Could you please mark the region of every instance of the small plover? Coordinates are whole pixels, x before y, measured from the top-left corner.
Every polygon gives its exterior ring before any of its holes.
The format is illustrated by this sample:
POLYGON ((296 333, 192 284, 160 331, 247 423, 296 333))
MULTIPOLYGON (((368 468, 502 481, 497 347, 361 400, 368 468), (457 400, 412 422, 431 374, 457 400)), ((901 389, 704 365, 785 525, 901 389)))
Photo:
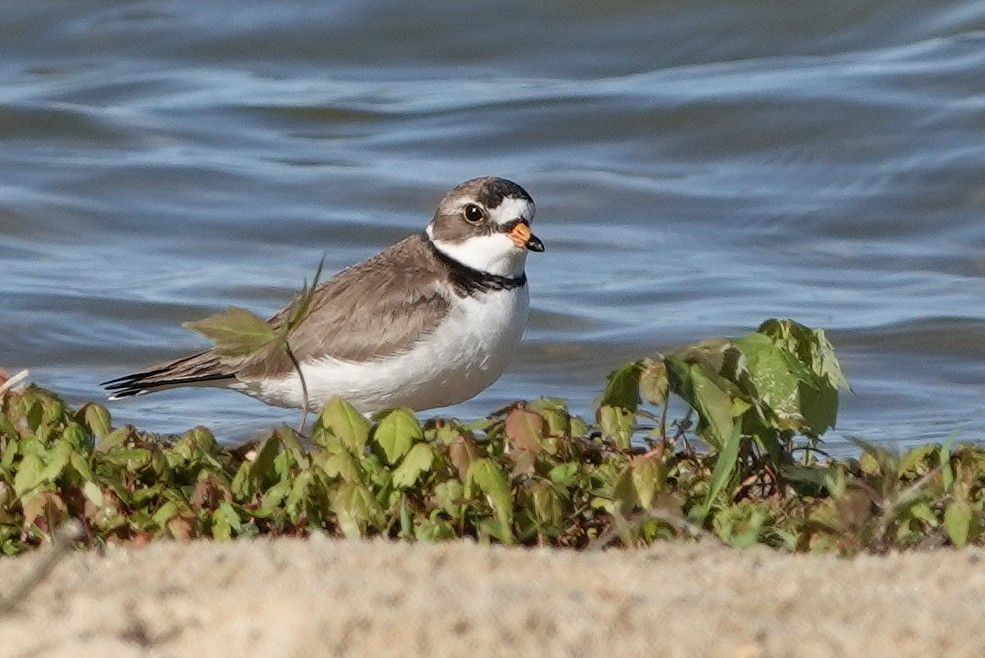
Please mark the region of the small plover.
MULTIPOLYGON (((498 379, 514 355, 527 321, 529 296, 525 266, 527 251, 544 252, 544 245, 529 229, 536 209, 530 195, 517 184, 499 177, 472 179, 455 187, 442 199, 426 229, 341 272, 314 289, 308 314, 287 337, 304 375, 310 409, 314 410, 336 395, 347 400, 363 414, 401 405, 417 411, 451 405, 471 398, 498 379)), ((103 383, 113 400, 181 386, 208 386, 232 389, 279 407, 303 407, 301 379, 287 354, 258 363, 247 358, 231 359, 207 350, 103 383)), ((267 320, 275 329, 287 321, 288 308, 267 320)))

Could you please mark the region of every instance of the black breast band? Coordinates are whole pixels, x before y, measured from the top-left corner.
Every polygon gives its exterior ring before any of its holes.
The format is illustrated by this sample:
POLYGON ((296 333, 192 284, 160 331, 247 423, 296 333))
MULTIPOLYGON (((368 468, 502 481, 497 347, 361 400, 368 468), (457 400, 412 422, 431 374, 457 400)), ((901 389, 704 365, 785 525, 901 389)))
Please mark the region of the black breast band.
POLYGON ((477 293, 502 290, 511 290, 522 287, 528 283, 525 272, 517 277, 507 277, 484 272, 467 266, 452 258, 437 248, 429 238, 425 236, 426 241, 436 257, 446 268, 456 290, 462 295, 473 295, 477 293))

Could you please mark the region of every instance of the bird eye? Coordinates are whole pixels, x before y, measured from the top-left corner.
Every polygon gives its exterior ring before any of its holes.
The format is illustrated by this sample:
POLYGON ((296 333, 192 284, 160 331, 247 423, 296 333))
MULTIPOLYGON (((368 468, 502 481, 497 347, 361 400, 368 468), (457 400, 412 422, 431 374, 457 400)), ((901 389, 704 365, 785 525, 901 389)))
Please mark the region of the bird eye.
POLYGON ((482 209, 478 206, 474 204, 469 204, 464 208, 463 215, 466 221, 470 223, 476 223, 481 222, 485 215, 482 209))

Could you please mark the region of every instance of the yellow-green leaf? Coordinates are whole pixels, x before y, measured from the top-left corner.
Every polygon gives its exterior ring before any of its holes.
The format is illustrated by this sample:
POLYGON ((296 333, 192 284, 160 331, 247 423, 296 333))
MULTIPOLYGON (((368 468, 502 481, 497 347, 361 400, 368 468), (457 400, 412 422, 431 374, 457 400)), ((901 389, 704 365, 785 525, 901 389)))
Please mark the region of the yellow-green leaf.
POLYGON ((418 443, 409 451, 400 464, 393 472, 392 479, 393 486, 397 488, 407 488, 413 486, 418 480, 422 474, 430 470, 434 460, 434 453, 431 447, 425 443, 418 443))
POLYGON ((362 453, 369 435, 370 425, 364 416, 342 398, 334 397, 323 408, 319 417, 319 423, 326 428, 341 441, 344 446, 354 454, 362 453))
POLYGON ((273 329, 265 320, 245 309, 229 306, 225 312, 216 314, 202 320, 185 322, 182 326, 203 334, 214 343, 215 352, 221 356, 234 358, 251 356, 268 347, 277 337, 273 329))
POLYGON ((397 408, 389 411, 381 418, 373 433, 374 440, 382 449, 388 464, 392 465, 398 462, 415 444, 423 439, 423 434, 420 426, 412 411, 405 408, 397 408))

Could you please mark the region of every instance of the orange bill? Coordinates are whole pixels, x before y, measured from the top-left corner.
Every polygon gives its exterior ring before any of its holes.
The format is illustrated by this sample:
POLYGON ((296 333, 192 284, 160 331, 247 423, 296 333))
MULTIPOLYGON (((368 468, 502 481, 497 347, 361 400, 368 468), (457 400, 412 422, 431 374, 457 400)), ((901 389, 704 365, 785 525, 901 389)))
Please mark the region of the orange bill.
POLYGON ((540 239, 533 235, 528 225, 520 221, 511 229, 508 234, 516 248, 525 248, 534 251, 542 252, 545 248, 540 239))

